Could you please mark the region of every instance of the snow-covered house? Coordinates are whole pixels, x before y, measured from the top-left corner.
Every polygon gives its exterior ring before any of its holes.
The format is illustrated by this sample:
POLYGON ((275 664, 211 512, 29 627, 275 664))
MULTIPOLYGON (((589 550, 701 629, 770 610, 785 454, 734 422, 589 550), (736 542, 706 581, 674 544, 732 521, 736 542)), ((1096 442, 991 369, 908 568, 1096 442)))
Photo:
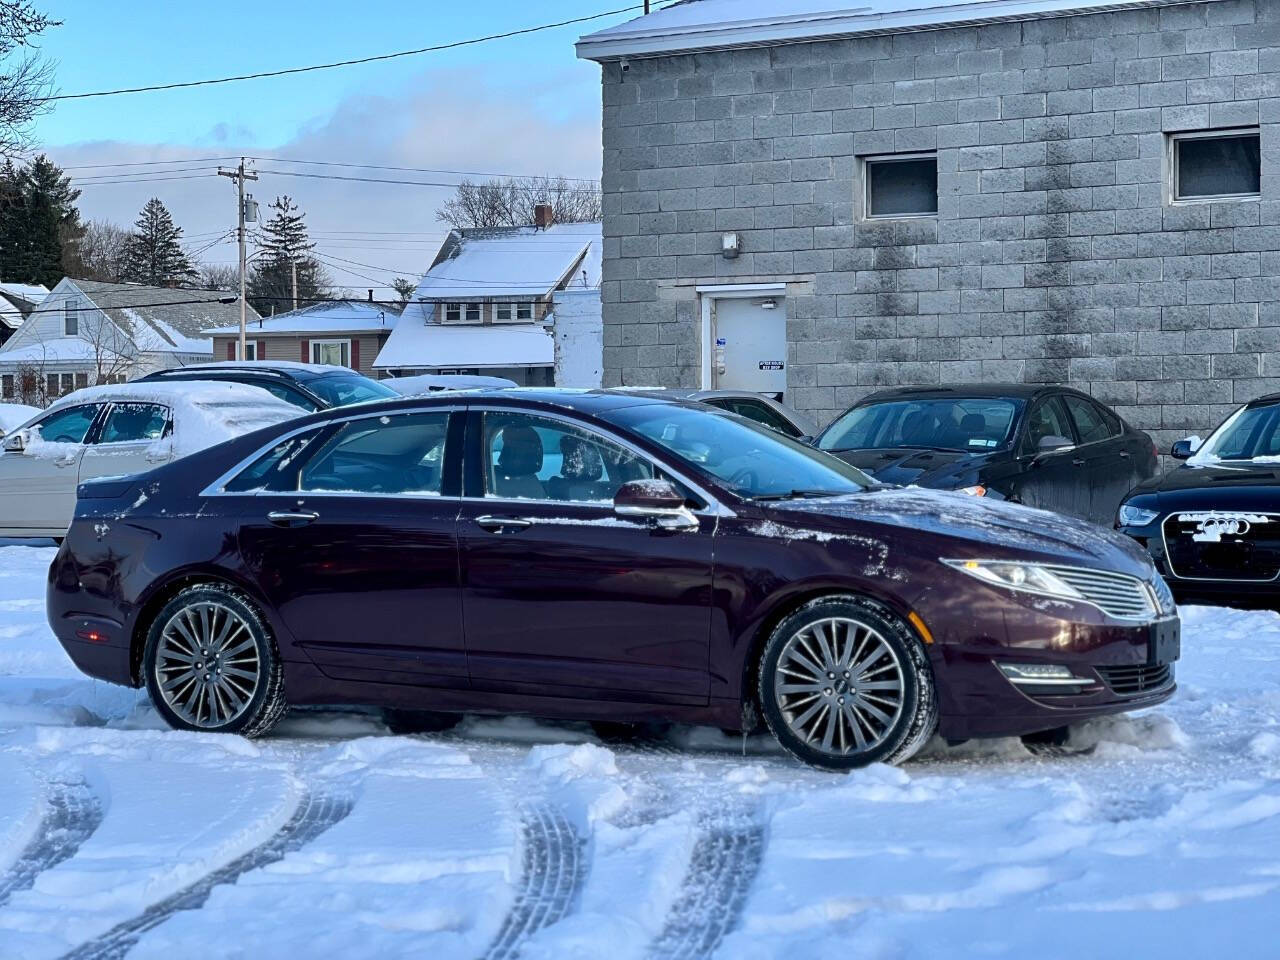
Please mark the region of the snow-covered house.
POLYGON ((452 230, 373 365, 384 374, 459 373, 498 375, 527 386, 553 385, 557 359, 553 336, 556 296, 580 290, 598 301, 602 252, 600 223, 554 224, 544 211, 541 226, 452 230))
POLYGON ((41 285, 2 282, 0 286, 0 347, 9 340, 33 309, 41 303, 49 293, 48 289, 41 285))
MULTIPOLYGON (((213 346, 210 329, 239 321, 239 300, 225 291, 163 288, 63 278, 0 349, 0 396, 44 403, 82 386, 122 381, 159 369, 212 360, 213 346)), ((249 306, 248 315, 255 323, 259 315, 249 306)))
MULTIPOLYGON (((398 308, 383 303, 353 299, 319 303, 269 317, 256 319, 247 326, 246 337, 246 359, 274 361, 282 360, 348 366, 368 376, 374 376, 373 362, 387 342, 399 319, 398 308)), ((238 318, 236 323, 212 330, 214 356, 219 359, 236 360, 239 333, 238 318)))

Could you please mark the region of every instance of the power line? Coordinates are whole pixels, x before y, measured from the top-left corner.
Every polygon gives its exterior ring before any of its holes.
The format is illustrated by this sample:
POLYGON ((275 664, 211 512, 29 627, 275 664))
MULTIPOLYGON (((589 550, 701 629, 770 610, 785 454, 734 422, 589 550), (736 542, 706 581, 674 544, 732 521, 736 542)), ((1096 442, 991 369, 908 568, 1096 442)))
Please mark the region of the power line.
POLYGON ((288 163, 302 165, 308 165, 418 173, 438 174, 474 177, 562 180, 568 182, 589 183, 599 183, 598 179, 569 177, 561 175, 533 175, 412 167, 298 159, 282 157, 248 157, 261 162, 288 163))
POLYGON ((156 160, 95 164, 86 164, 66 166, 62 167, 63 170, 120 168, 124 167, 147 166, 182 163, 222 162, 237 159, 233 157, 203 157, 199 158, 186 158, 167 160, 156 160))
POLYGON ((44 98, 44 102, 84 99, 195 87, 298 74, 377 62, 442 51, 535 33, 643 9, 645 5, 640 4, 556 22, 410 50, 334 62, 200 80, 69 94, 59 94, 44 98))

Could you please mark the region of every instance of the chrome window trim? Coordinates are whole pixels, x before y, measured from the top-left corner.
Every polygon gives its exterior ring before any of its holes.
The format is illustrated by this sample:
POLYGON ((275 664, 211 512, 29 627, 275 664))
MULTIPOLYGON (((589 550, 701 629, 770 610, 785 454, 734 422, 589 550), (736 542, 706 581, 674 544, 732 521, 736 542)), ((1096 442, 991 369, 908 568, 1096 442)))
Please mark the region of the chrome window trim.
MULTIPOLYGON (((565 423, 590 433, 598 433, 652 465, 657 465, 696 493, 709 504, 707 508, 693 511, 694 515, 730 518, 737 516, 734 512, 706 490, 705 486, 688 478, 682 471, 667 466, 664 461, 656 461, 653 456, 609 427, 600 427, 593 423, 586 423, 558 412, 518 407, 485 404, 468 406, 469 412, 517 412, 565 423)), ((470 501, 492 503, 504 502, 562 506, 567 505, 592 506, 599 507, 608 501, 571 501, 497 498, 488 496, 480 498, 462 498, 470 501)))
MULTIPOLYGON (((1162 545, 1164 549, 1165 561, 1170 573, 1175 579, 1192 582, 1221 583, 1262 584, 1273 583, 1280 579, 1280 570, 1270 578, 1255 578, 1251 579, 1231 578, 1198 577, 1182 576, 1174 569, 1168 547, 1167 536, 1167 523, 1177 515, 1184 513, 1212 513, 1216 511, 1177 510, 1169 513, 1160 521, 1162 545)), ((1272 511, 1248 511, 1257 514, 1273 517, 1280 523, 1280 513, 1272 511)), ((1230 514, 1234 511, 1225 510, 1217 512, 1224 514, 1230 514)))

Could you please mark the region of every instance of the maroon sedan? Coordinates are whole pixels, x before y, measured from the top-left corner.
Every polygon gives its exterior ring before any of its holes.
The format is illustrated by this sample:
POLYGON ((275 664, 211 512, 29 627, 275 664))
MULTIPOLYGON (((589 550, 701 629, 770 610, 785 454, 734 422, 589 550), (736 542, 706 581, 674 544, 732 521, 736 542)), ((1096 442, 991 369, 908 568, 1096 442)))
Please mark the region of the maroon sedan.
POLYGON ((1082 718, 1151 706, 1171 696, 1180 625, 1170 593, 1145 554, 1124 536, 1047 513, 955 494, 881 486, 847 464, 732 414, 651 396, 550 390, 461 394, 336 409, 245 436, 140 476, 83 484, 74 521, 50 571, 47 615, 76 665, 91 676, 148 690, 159 712, 174 728, 262 735, 291 704, 361 703, 443 716, 468 711, 598 720, 675 720, 751 730, 761 716, 784 747, 806 762, 836 769, 908 758, 935 730, 949 740, 1053 731, 1082 718))

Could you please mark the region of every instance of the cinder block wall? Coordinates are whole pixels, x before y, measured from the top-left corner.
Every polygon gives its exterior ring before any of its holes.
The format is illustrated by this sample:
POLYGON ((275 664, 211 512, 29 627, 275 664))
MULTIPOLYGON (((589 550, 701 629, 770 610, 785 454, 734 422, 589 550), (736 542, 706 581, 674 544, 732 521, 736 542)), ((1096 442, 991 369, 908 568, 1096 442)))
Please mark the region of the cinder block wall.
POLYGON ((823 421, 880 386, 983 380, 1071 383, 1107 402, 1164 444, 1187 433, 1208 431, 1237 403, 1280 387, 1280 0, 1215 0, 1162 8, 643 60, 603 66, 604 287, 604 384, 696 385, 701 362, 696 283, 788 280, 789 399, 823 421), (1262 124, 1262 200, 1171 206, 1165 202, 1166 133, 1262 124), (937 219, 858 222, 854 199, 859 155, 937 149, 940 209, 937 219), (745 251, 734 261, 719 256, 721 232, 740 231, 745 251))

